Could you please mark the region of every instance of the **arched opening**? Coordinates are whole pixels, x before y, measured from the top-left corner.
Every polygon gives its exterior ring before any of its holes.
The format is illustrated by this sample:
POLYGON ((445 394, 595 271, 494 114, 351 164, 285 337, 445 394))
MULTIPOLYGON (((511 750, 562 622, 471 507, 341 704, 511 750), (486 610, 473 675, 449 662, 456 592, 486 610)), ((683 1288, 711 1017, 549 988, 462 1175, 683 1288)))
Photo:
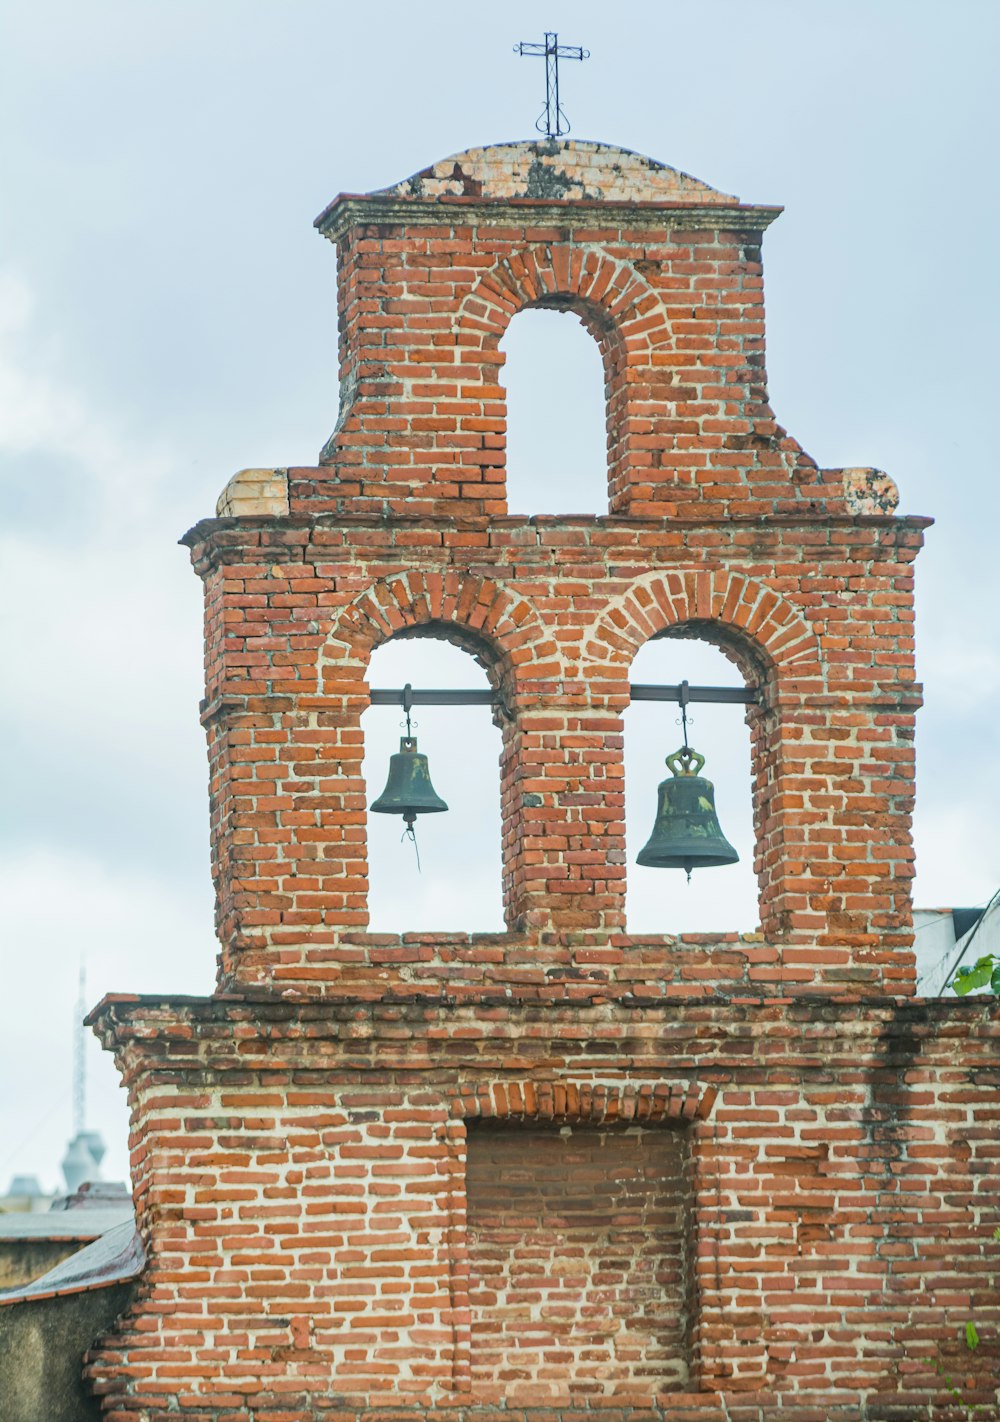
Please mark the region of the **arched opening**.
MULTIPOLYGON (((488 705, 476 706, 415 706, 411 713, 420 753, 427 755, 433 788, 448 804, 448 812, 418 816, 415 826, 419 863, 401 818, 395 814, 367 813, 370 930, 377 932, 441 931, 503 931, 500 837, 499 753, 501 736, 488 705)), ((418 632, 398 635, 372 652, 367 677, 370 689, 401 688, 408 682, 416 689, 490 689, 489 679, 474 653, 438 638, 443 634, 422 627, 418 632)), ((400 706, 369 706, 362 719, 365 752, 363 769, 368 807, 383 792, 390 760, 405 732, 404 714, 400 706)))
MULTIPOLYGON (((725 837, 740 856, 737 864, 695 869, 688 884, 683 869, 640 867, 635 858, 650 837, 657 812, 657 783, 670 776, 664 758, 682 745, 681 709, 677 703, 633 700, 625 714, 625 753, 627 874, 626 911, 628 931, 633 934, 749 931, 759 924, 758 889, 754 868, 755 844, 751 742, 744 705, 697 702, 688 707, 688 742, 706 758, 702 774, 713 783, 719 824, 725 837)), ((740 668, 724 652, 684 627, 673 634, 656 637, 640 648, 631 665, 630 680, 633 684, 678 684, 685 679, 692 685, 741 688, 759 683, 763 674, 748 664, 740 668)))
POLYGON ((605 515, 608 511, 608 420, 604 358, 596 335, 576 312, 565 305, 524 309, 512 319, 499 346, 505 362, 500 375, 507 392, 506 476, 508 509, 511 514, 544 515, 605 515))

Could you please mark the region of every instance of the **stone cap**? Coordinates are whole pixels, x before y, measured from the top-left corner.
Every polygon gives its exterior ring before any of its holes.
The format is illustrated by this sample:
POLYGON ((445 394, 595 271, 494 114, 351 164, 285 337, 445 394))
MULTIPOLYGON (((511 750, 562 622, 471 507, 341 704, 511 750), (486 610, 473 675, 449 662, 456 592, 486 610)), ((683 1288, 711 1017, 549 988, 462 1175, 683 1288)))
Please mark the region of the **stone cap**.
POLYGON ((444 159, 395 184, 364 194, 341 194, 316 218, 314 226, 334 242, 355 222, 414 223, 441 222, 443 208, 455 208, 448 220, 470 223, 496 221, 500 207, 529 207, 534 221, 564 223, 575 213, 581 221, 594 222, 597 214, 633 224, 662 219, 671 209, 683 215, 684 227, 719 226, 720 215, 732 216, 732 226, 762 231, 782 209, 740 204, 740 200, 664 163, 614 145, 572 140, 539 140, 475 147, 444 159))
POLYGON ((411 198, 468 197, 506 201, 520 199, 601 202, 684 202, 735 205, 739 200, 685 173, 656 160, 615 145, 575 140, 538 140, 474 147, 450 156, 393 185, 373 192, 370 196, 411 198))
POLYGON ((238 471, 227 483, 217 501, 216 512, 218 517, 264 517, 287 516, 289 512, 288 483, 287 471, 283 469, 259 468, 251 468, 238 471))

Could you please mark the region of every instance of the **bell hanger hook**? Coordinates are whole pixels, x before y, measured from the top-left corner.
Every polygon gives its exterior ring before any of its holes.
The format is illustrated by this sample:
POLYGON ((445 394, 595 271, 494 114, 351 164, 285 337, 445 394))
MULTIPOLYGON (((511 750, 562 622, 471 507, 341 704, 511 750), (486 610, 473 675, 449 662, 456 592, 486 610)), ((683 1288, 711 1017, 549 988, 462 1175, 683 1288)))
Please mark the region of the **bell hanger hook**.
POLYGON ((693 723, 693 718, 689 717, 687 708, 690 703, 690 690, 688 681, 685 679, 680 683, 678 700, 680 705, 681 711, 680 723, 682 728, 683 738, 683 748, 686 753, 690 750, 688 735, 688 729, 689 723, 693 723))
MULTIPOLYGON (((693 724, 694 718, 689 716, 687 708, 690 703, 690 687, 686 679, 680 683, 678 699, 681 710, 680 722, 683 736, 683 745, 672 756, 668 756, 666 762, 674 775, 697 775, 705 762, 704 757, 690 746, 688 734, 689 724, 693 724)), ((687 881, 690 882, 690 870, 687 881)))

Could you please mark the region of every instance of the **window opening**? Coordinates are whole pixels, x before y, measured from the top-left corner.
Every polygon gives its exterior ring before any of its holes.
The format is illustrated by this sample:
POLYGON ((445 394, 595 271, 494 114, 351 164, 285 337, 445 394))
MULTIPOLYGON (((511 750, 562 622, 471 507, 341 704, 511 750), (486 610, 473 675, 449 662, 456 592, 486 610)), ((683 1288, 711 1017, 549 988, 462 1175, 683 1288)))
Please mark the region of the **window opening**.
MULTIPOLYGON (((501 868, 499 774, 500 736, 489 707, 414 706, 411 710, 411 726, 421 755, 426 755, 434 789, 448 805, 447 813, 419 814, 415 827, 420 862, 407 838, 404 818, 395 814, 367 813, 370 930, 377 932, 439 931, 503 931, 501 868)), ((471 654, 434 637, 396 637, 373 652, 367 676, 371 689, 400 686, 489 689, 488 679, 471 654)), ((362 718, 365 752, 363 766, 367 807, 384 792, 391 756, 398 752, 407 727, 402 706, 370 706, 362 718)))
MULTIPOLYGON (((694 703, 688 706, 688 741, 706 760, 700 773, 712 782, 718 819, 723 835, 740 856, 737 864, 694 869, 688 884, 683 869, 648 868, 636 864, 636 856, 648 842, 657 812, 657 785, 671 774, 664 761, 684 743, 681 708, 678 704, 632 701, 625 715, 626 832, 627 858, 626 917, 630 934, 748 931, 759 922, 757 881, 754 871, 755 838, 753 820, 750 734, 745 722, 745 708, 737 704, 694 703)), ((716 647, 697 639, 661 637, 646 643, 635 656, 630 673, 632 683, 678 683, 685 679, 693 684, 740 687, 746 685, 737 667, 716 647)))
POLYGON ((604 364, 596 341, 573 311, 533 308, 519 312, 511 321, 499 346, 506 360, 500 375, 507 392, 507 440, 506 467, 508 511, 512 514, 540 515, 606 515, 608 511, 608 471, 604 364))

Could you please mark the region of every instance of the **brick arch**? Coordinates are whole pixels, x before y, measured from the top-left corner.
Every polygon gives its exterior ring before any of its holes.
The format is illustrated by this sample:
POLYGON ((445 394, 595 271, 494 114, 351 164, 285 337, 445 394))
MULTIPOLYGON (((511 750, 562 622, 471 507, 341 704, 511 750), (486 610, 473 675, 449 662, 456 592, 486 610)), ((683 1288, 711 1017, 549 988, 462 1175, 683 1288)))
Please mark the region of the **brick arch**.
POLYGON ((772 939, 783 939, 793 926, 799 890, 797 860, 787 847, 801 844, 803 720, 815 722, 815 705, 825 690, 824 664, 819 639, 802 610, 775 590, 735 569, 699 567, 647 574, 636 580, 597 617, 583 643, 590 665, 585 674, 597 698, 603 695, 607 709, 622 712, 629 703, 628 673, 637 650, 656 635, 683 630, 715 642, 736 662, 747 681, 761 688, 760 703, 746 708, 750 739, 751 792, 756 841, 754 863, 758 881, 761 930, 772 939))
MULTIPOLYGON (((604 367, 608 508, 613 512, 628 511, 630 470, 649 469, 648 408, 650 390, 674 378, 656 366, 656 354, 674 350, 674 336, 663 300, 632 263, 613 257, 599 247, 539 243, 504 257, 488 270, 460 303, 455 327, 461 361, 482 366, 486 391, 481 417, 489 424, 504 393, 493 372, 503 361, 498 346, 513 317, 526 308, 546 308, 574 312, 595 340, 604 367)), ((503 440, 504 425, 502 419, 494 432, 503 440)))
POLYGON ((497 344, 515 313, 528 307, 551 306, 575 310, 599 341, 613 333, 628 343, 631 363, 649 353, 657 346, 672 346, 672 336, 661 299, 631 263, 610 256, 600 248, 565 244, 537 245, 502 259, 482 276, 460 304, 457 324, 461 333, 479 333, 483 344, 497 344))
POLYGON ((779 682, 810 680, 822 684, 823 672, 819 639, 801 610, 775 590, 739 572, 718 568, 680 570, 643 576, 597 618, 583 642, 590 659, 624 675, 640 647, 653 637, 688 624, 708 630, 716 626, 746 676, 757 662, 759 670, 772 673, 779 682))
POLYGON ((314 707, 328 716, 326 729, 334 733, 324 758, 338 769, 343 820, 353 837, 337 850, 351 866, 356 893, 358 922, 367 923, 368 865, 364 806, 366 789, 361 769, 364 750, 362 717, 369 704, 367 677, 371 651, 391 638, 425 629, 458 645, 478 659, 499 696, 502 745, 500 760, 501 842, 505 915, 508 925, 521 921, 525 889, 516 867, 524 840, 525 798, 515 791, 522 763, 523 718, 520 709, 538 698, 536 683, 546 683, 561 667, 560 649, 529 601, 490 579, 453 569, 436 575, 409 568, 384 577, 358 592, 336 617, 319 660, 320 694, 314 707))
POLYGON ((671 1121, 684 1122, 707 1119, 716 1100, 717 1090, 708 1084, 692 1080, 679 1082, 650 1084, 518 1080, 464 1085, 451 1103, 451 1117, 467 1121, 478 1119, 559 1121, 598 1124, 653 1124, 671 1121))
POLYGON ((496 682, 502 676, 531 662, 544 650, 549 655, 555 648, 531 603, 494 582, 469 573, 425 574, 418 570, 408 570, 388 576, 364 589, 341 611, 332 628, 322 653, 322 663, 332 670, 339 664, 350 663, 366 667, 372 651, 390 638, 435 623, 455 630, 455 641, 478 657, 496 682))

